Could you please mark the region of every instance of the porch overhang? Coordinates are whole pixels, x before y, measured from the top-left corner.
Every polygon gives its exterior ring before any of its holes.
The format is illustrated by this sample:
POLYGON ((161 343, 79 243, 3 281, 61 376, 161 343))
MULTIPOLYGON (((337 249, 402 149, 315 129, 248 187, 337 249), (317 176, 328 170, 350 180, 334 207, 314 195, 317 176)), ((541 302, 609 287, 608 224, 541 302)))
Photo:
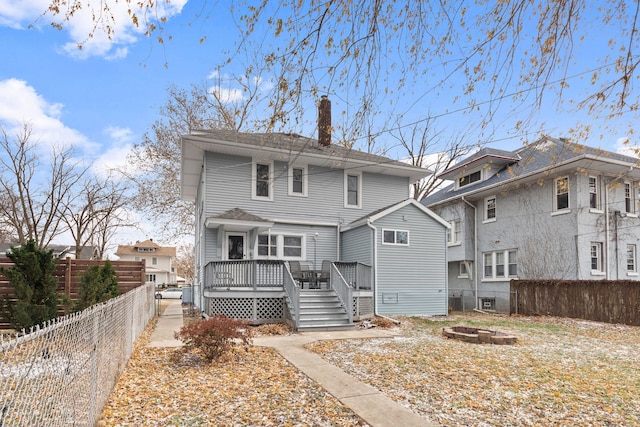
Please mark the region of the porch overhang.
POLYGON ((262 233, 267 231, 274 226, 274 222, 258 221, 249 221, 243 220, 227 219, 216 217, 210 217, 205 220, 205 227, 215 229, 222 228, 226 230, 237 231, 244 231, 257 230, 258 233, 262 233))

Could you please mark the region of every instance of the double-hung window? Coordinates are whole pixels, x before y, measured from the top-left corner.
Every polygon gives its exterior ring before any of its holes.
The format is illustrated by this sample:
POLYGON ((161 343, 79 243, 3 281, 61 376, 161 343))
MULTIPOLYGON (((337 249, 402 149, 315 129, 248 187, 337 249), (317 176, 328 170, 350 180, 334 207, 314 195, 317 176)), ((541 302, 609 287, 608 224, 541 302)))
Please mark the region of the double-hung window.
POLYGON ((344 194, 344 203, 345 207, 354 208, 361 208, 362 196, 362 175, 359 173, 354 173, 345 171, 344 194))
POLYGON ((483 178, 482 177, 481 171, 477 171, 464 176, 463 176, 458 179, 458 187, 462 187, 479 181, 483 178))
POLYGON ((398 245, 402 245, 409 246, 409 231, 405 230, 393 230, 383 229, 383 244, 398 245))
POLYGON ((631 275, 637 274, 637 264, 636 259, 637 253, 636 244, 627 244, 627 259, 626 263, 627 267, 627 273, 631 275))
POLYGON ((263 162, 257 161, 252 163, 252 198, 262 200, 273 200, 273 193, 272 189, 273 185, 273 162, 263 162))
POLYGON ((258 236, 256 247, 257 258, 262 259, 273 258, 297 260, 306 258, 306 252, 305 247, 307 238, 303 235, 285 234, 263 234, 258 236))
POLYGON ((517 277, 517 251, 514 249, 510 250, 487 252, 483 254, 484 266, 484 279, 507 279, 517 277))
POLYGON ((603 263, 603 242, 591 242, 590 248, 591 270, 592 274, 601 274, 604 272, 603 263))
POLYGON ((490 196, 485 199, 485 219, 484 217, 485 222, 494 221, 496 220, 496 196, 490 196))
POLYGON ((599 191, 598 178, 594 176, 589 176, 588 181, 589 179, 589 205, 591 209, 600 209, 599 191))
POLYGON ((632 184, 628 182, 625 182, 624 185, 625 208, 625 212, 631 214, 635 214, 635 208, 634 210, 635 204, 633 198, 632 184))
POLYGON ((289 181, 288 185, 289 189, 289 195, 298 196, 307 196, 307 191, 308 185, 307 181, 308 177, 307 168, 306 166, 291 166, 289 169, 289 176, 288 174, 289 181))
POLYGON ((554 193, 555 197, 554 202, 554 210, 557 211, 565 210, 569 209, 569 176, 555 178, 554 193))
POLYGON ((447 243, 450 245, 459 245, 461 242, 461 223, 459 219, 457 219, 450 221, 450 227, 447 231, 447 243))

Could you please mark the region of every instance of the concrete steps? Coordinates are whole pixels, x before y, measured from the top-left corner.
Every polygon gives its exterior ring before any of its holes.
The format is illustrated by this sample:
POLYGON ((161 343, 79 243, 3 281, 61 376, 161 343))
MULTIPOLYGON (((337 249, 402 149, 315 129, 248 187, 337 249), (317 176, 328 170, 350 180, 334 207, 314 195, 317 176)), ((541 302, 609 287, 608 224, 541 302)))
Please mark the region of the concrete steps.
POLYGON ((342 305, 339 299, 333 290, 300 290, 300 313, 298 331, 350 330, 354 328, 353 323, 350 322, 348 314, 342 305))

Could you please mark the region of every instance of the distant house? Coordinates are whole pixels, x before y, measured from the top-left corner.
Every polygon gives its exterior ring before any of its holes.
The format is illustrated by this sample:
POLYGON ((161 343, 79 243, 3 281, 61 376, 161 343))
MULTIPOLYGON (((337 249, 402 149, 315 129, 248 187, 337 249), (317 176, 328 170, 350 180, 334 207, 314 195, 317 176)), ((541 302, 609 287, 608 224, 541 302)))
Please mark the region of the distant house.
MULTIPOLYGON (((67 258, 76 259, 76 246, 70 245, 51 244, 46 249, 53 251, 54 258, 59 259, 65 259, 67 258)), ((98 259, 96 249, 92 246, 82 246, 79 259, 89 260, 98 259)), ((18 244, 12 243, 0 243, 0 257, 6 257, 6 253, 10 250, 11 247, 18 246, 18 244)))
POLYGON ((133 245, 119 245, 115 254, 120 260, 131 261, 145 261, 146 271, 146 282, 155 284, 158 286, 177 283, 176 272, 172 265, 173 261, 176 256, 176 247, 163 247, 155 244, 151 238, 142 242, 138 241, 133 245))
POLYGON ((514 278, 527 279, 638 279, 638 246, 640 242, 640 221, 638 217, 638 186, 640 175, 637 158, 573 143, 567 140, 545 137, 518 150, 508 151, 485 148, 445 171, 439 176, 453 183, 423 200, 424 205, 446 219, 451 226, 448 238, 448 275, 451 304, 488 309, 509 310, 509 281, 514 278))
POLYGON ((196 233, 196 273, 194 291, 196 303, 207 313, 248 319, 255 323, 289 321, 299 329, 351 327, 353 319, 371 317, 374 313, 442 315, 447 313, 446 236, 448 224, 428 209, 409 198, 411 184, 429 174, 427 170, 379 156, 330 144, 330 107, 326 99, 321 102, 318 140, 291 134, 274 133, 264 134, 217 130, 195 131, 182 138, 181 187, 183 200, 195 201, 196 233))

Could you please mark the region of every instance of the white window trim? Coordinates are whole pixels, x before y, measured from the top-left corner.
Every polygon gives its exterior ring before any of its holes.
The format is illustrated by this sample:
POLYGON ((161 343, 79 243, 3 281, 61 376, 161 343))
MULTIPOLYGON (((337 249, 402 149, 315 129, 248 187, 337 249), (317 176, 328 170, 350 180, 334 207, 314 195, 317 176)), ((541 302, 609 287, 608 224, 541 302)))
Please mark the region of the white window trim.
POLYGON ((306 260, 306 234, 292 233, 283 233, 278 235, 278 255, 279 259, 286 260, 306 260), (301 253, 300 257, 292 256, 284 256, 284 236, 291 237, 301 237, 301 253))
POLYGON ((460 261, 459 266, 459 272, 457 278, 461 278, 459 279, 465 278, 469 278, 469 270, 467 269, 467 265, 465 261, 460 261), (463 271, 464 268, 465 273, 461 272, 463 271))
MULTIPOLYGON (((482 282, 492 282, 509 281, 513 279, 517 279, 519 277, 517 275, 513 276, 509 275, 509 252, 514 251, 516 252, 516 258, 517 256, 517 249, 512 248, 510 249, 487 252, 483 252, 482 261, 483 262, 482 269, 482 282), (505 274, 504 276, 496 276, 497 266, 497 253, 502 253, 503 257, 504 263, 503 263, 505 274), (485 259, 485 254, 491 254, 492 258, 492 276, 485 276, 485 267, 484 263, 485 259)), ((517 267, 517 258, 515 264, 517 267)))
POLYGON ((625 212, 628 216, 631 215, 636 215, 636 205, 634 187, 634 183, 629 181, 625 181, 623 185, 623 190, 624 202, 625 212), (626 188, 627 184, 629 187, 630 209, 631 210, 626 210, 626 188))
POLYGON ((637 254, 637 246, 634 244, 627 244, 627 248, 626 267, 627 275, 630 276, 638 276, 637 254), (628 266, 628 254, 630 246, 633 250, 633 257, 634 269, 629 271, 628 266))
POLYGON ((251 198, 254 200, 273 201, 274 185, 274 162, 270 160, 265 161, 253 159, 252 164, 251 194, 251 198), (269 197, 257 196, 256 191, 257 177, 257 173, 256 169, 258 164, 269 165, 269 197))
POLYGON ((568 175, 558 177, 553 180, 553 209, 552 216, 559 215, 571 212, 571 205, 570 200, 571 196, 570 183, 570 179, 568 175), (558 201, 557 182, 563 179, 567 179, 567 203, 568 207, 566 208, 558 209, 558 201))
POLYGON ((363 185, 362 178, 362 172, 355 172, 344 170, 344 207, 351 209, 362 209, 362 189, 363 185), (350 205, 348 202, 348 176, 358 176, 358 199, 356 205, 350 205))
MULTIPOLYGON (((269 236, 269 240, 271 240, 271 238, 276 238, 275 249, 276 247, 276 254, 274 255, 260 255, 259 252, 259 238, 255 238, 254 252, 256 260, 257 259, 278 259, 278 235, 276 234, 267 233, 263 233, 258 236, 269 236)), ((269 247, 272 247, 271 242, 269 242, 269 247)))
POLYGON ((497 218, 497 196, 495 195, 491 195, 493 196, 489 196, 484 199, 484 218, 483 223, 488 223, 495 222, 497 218), (488 202, 490 199, 494 199, 494 217, 492 218, 488 218, 488 202))
POLYGON ((290 165, 288 169, 288 192, 289 196, 302 197, 308 197, 308 165, 290 165), (302 193, 297 193, 293 191, 293 169, 302 169, 303 173, 302 189, 302 193))
POLYGON ((601 208, 600 195, 600 181, 598 176, 590 175, 587 180, 589 188, 588 194, 589 196, 589 206, 590 212, 597 212, 595 213, 603 212, 601 208), (591 207, 591 198, 590 179, 595 179, 595 189, 596 203, 596 207, 591 207))
POLYGON ((589 265, 591 269, 591 275, 596 276, 601 276, 605 275, 604 266, 604 253, 603 246, 604 246, 602 242, 591 242, 590 246, 589 259, 589 265), (594 245, 597 245, 598 251, 599 269, 592 269, 591 266, 592 256, 591 251, 594 245))
POLYGON ((449 221, 450 226, 449 231, 450 235, 452 238, 451 242, 447 237, 447 246, 451 247, 452 246, 458 246, 462 244, 461 239, 459 240, 454 240, 456 239, 456 235, 460 234, 461 235, 462 234, 457 232, 461 227, 461 222, 458 218, 453 220, 449 221))
POLYGON ((410 234, 409 230, 397 229, 382 229, 382 244, 384 245, 395 246, 410 246, 410 234), (397 233, 399 232, 405 232, 407 235, 407 243, 397 243, 397 233), (385 232, 394 232, 394 241, 393 243, 387 242, 385 242, 384 237, 385 232))

